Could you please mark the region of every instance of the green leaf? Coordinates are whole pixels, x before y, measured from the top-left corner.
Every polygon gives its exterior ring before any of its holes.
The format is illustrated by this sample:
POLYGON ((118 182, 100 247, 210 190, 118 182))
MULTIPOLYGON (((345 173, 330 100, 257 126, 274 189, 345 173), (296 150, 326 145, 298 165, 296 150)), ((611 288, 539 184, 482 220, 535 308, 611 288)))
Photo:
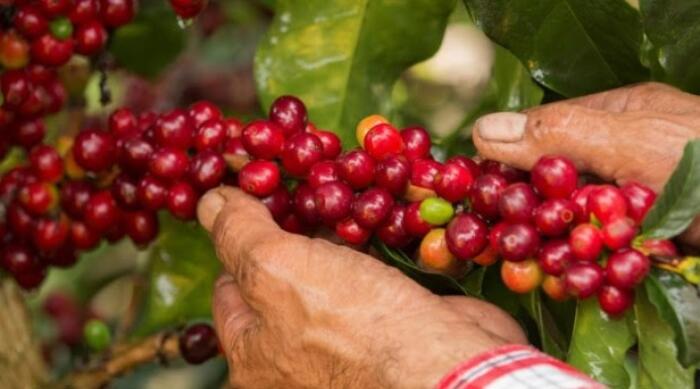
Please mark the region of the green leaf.
POLYGON ((639 13, 624 0, 592 0, 588 1, 572 0, 464 0, 475 22, 489 37, 515 54, 529 70, 536 80, 558 93, 568 97, 586 94, 648 79, 648 72, 638 60, 643 34, 639 13))
POLYGON ((700 138, 687 143, 682 157, 671 177, 666 184, 663 191, 646 217, 642 225, 642 232, 649 238, 659 238, 663 239, 677 236, 687 228, 695 217, 700 213, 700 138))
POLYGON ((155 77, 168 65, 174 60, 184 47, 185 43, 185 33, 178 25, 176 18, 165 2, 145 2, 134 21, 114 31, 113 39, 110 46, 110 50, 120 65, 128 70, 147 77, 155 77))
POLYGON ((632 322, 634 317, 629 312, 622 319, 611 319, 601 309, 596 298, 579 301, 577 309, 573 333, 568 355, 567 362, 598 381, 612 388, 629 388, 631 380, 625 365, 626 354, 635 343, 636 339, 632 322))
POLYGON ((655 79, 672 84, 693 93, 700 93, 700 59, 697 54, 700 50, 700 25, 698 21, 700 17, 700 3, 695 1, 679 0, 640 0, 639 4, 643 23, 646 34, 652 45, 650 52, 659 71, 652 72, 655 79))
POLYGON ((686 367, 700 363, 700 298, 697 287, 686 282, 678 275, 668 272, 655 269, 646 280, 645 287, 649 300, 657 309, 662 319, 670 325, 674 332, 674 338, 678 354, 679 361, 686 367))
POLYGON ((543 303, 539 291, 535 291, 524 295, 519 296, 522 305, 535 322, 537 326, 540 341, 542 349, 548 354, 560 359, 564 359, 566 352, 566 340, 557 323, 552 315, 543 303))
POLYGON ((673 339, 674 335, 672 329, 658 314, 654 306, 650 302, 643 288, 639 288, 636 294, 636 302, 634 306, 639 341, 638 348, 638 388, 694 388, 694 368, 685 369, 676 359, 677 350, 673 339))
POLYGON ((405 69, 434 53, 440 44, 447 20, 455 4, 456 0, 417 0, 411 1, 371 0, 309 0, 305 1, 277 0, 276 15, 266 37, 260 44, 255 61, 256 82, 263 107, 267 108, 278 95, 295 94, 305 101, 312 119, 319 127, 337 131, 346 147, 356 144, 354 129, 358 121, 369 114, 378 113, 389 115, 392 110, 390 99, 394 83, 405 69))
POLYGON ((145 336, 165 327, 173 327, 194 319, 211 317, 211 299, 214 282, 220 271, 220 265, 211 242, 207 234, 199 225, 176 220, 164 213, 161 218, 161 232, 158 241, 152 246, 148 279, 149 283, 141 318, 134 332, 135 336, 145 336))

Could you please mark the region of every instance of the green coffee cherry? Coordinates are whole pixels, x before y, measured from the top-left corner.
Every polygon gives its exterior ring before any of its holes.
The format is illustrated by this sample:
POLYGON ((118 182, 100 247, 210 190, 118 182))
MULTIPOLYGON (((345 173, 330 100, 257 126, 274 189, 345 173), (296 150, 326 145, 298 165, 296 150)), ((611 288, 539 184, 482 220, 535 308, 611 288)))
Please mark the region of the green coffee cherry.
POLYGON ((54 19, 50 24, 50 29, 53 36, 59 40, 63 40, 67 39, 71 37, 73 33, 73 26, 70 20, 65 17, 54 19))
POLYGON ((419 210, 421 218, 432 225, 438 226, 448 223, 454 215, 454 209, 451 203, 441 198, 435 197, 431 197, 422 201, 419 210))
POLYGON ((102 320, 92 319, 85 324, 83 337, 86 343, 93 351, 101 351, 107 348, 111 343, 111 333, 109 328, 102 320))

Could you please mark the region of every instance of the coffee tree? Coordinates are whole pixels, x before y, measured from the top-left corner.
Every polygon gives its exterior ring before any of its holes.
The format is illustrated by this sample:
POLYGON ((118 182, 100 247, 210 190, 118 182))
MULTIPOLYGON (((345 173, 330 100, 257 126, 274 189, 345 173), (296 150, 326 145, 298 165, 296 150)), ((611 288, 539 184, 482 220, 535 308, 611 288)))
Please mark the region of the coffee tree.
POLYGON ((700 70, 692 65, 700 40, 695 24, 700 6, 663 0, 570 2, 565 0, 525 1, 477 0, 355 1, 345 0, 210 2, 203 0, 137 1, 133 0, 15 0, 2 3, 0 46, 0 145, 4 160, 0 166, 2 298, 8 310, 3 322, 0 381, 12 387, 101 387, 108 384, 132 386, 159 362, 188 363, 216 372, 206 385, 220 385, 225 374, 210 316, 212 286, 220 270, 211 242, 196 222, 196 203, 206 191, 221 185, 234 185, 263 202, 281 227, 293 233, 329 236, 394 266, 435 293, 465 295, 485 299, 507 311, 523 325, 532 344, 614 388, 693 388, 700 355, 700 259, 676 239, 700 212, 700 142, 692 139, 661 194, 635 182, 620 187, 581 174, 566 156, 544 155, 529 172, 474 156, 468 129, 475 119, 488 112, 521 110, 543 103, 650 80, 665 82, 691 92, 700 93, 700 70), (436 53, 450 19, 476 24, 496 45, 490 80, 479 101, 466 113, 459 130, 439 137, 413 122, 398 86, 409 68, 436 53), (101 306, 121 300, 123 306, 111 315, 101 306))

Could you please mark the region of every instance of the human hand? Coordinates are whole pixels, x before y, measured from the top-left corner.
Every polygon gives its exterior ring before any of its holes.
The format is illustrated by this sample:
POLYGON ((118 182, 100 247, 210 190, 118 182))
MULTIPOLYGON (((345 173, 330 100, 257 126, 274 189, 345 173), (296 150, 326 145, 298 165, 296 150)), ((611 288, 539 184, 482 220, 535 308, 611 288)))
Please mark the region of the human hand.
MULTIPOLYGON (((571 159, 581 171, 590 172, 604 179, 624 184, 629 181, 644 183, 659 193, 682 156, 683 148, 688 141, 700 137, 700 97, 682 92, 667 85, 655 83, 647 83, 541 106, 522 113, 497 113, 482 117, 475 125, 472 138, 479 152, 484 158, 496 160, 528 171, 542 155, 549 154, 563 155, 571 159)), ((700 246, 700 218, 696 220, 683 237, 686 242, 700 246)))
POLYGON ((475 355, 502 345, 526 342, 522 331, 512 318, 494 306, 480 300, 463 297, 439 297, 426 290, 396 270, 367 255, 326 241, 288 233, 279 228, 261 203, 234 188, 218 188, 208 193, 200 202, 198 212, 201 224, 211 233, 218 255, 228 272, 217 282, 213 304, 215 326, 229 365, 231 382, 236 387, 329 387, 381 387, 422 388, 434 386, 451 368, 475 355))

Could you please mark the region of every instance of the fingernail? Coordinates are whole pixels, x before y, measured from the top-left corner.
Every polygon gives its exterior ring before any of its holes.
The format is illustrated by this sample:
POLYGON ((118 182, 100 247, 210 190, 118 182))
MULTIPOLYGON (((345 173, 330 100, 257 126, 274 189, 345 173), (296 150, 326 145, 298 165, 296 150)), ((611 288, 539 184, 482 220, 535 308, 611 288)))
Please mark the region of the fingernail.
POLYGON ((211 231, 216 218, 226 203, 226 199, 218 191, 214 190, 205 194, 199 202, 197 212, 200 223, 207 231, 211 231))
POLYGON ((504 112, 491 114, 484 116, 478 120, 475 124, 476 129, 479 135, 483 140, 495 142, 513 143, 521 141, 524 137, 527 119, 527 115, 519 113, 504 112))

